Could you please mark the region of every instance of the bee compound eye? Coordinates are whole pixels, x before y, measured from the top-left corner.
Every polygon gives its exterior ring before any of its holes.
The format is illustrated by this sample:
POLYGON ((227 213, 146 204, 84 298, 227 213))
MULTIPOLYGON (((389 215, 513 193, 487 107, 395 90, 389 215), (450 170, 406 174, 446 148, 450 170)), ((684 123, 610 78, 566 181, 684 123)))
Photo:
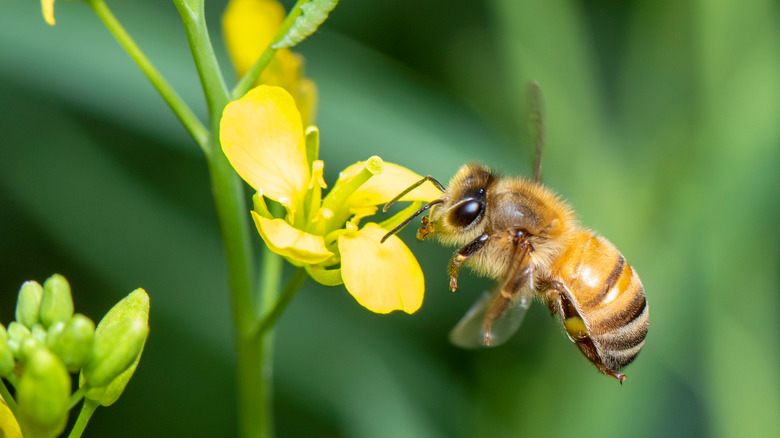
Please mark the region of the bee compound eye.
POLYGON ((476 220, 479 217, 483 210, 483 203, 477 200, 471 199, 460 203, 450 215, 451 222, 456 225, 462 227, 466 227, 476 220))

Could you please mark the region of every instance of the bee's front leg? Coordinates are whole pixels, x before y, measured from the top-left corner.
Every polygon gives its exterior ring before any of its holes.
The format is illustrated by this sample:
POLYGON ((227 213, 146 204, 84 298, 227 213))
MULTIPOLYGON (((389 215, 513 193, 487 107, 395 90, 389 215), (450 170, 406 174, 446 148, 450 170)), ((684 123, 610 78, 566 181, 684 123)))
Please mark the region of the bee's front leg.
POLYGON ((432 234, 436 231, 433 226, 430 222, 429 216, 423 216, 421 219, 421 226, 418 230, 416 236, 418 240, 424 240, 428 235, 432 234))
POLYGON ((458 288, 457 283, 458 272, 464 262, 484 247, 489 238, 488 233, 484 233, 475 239, 458 249, 449 264, 448 271, 450 278, 450 282, 449 286, 451 291, 455 292, 458 288))

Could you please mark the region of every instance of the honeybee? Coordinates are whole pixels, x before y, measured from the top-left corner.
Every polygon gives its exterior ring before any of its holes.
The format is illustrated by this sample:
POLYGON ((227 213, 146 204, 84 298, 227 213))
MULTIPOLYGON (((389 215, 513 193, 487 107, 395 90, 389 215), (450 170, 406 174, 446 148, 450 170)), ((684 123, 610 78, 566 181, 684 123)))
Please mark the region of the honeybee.
POLYGON ((459 247, 448 265, 450 291, 458 290, 458 274, 461 267, 468 266, 477 273, 498 280, 498 287, 477 301, 451 332, 451 340, 457 345, 468 348, 499 345, 504 342, 519 328, 526 311, 536 296, 545 302, 553 316, 558 315, 569 338, 598 370, 623 382, 626 376, 618 371, 633 361, 643 346, 648 328, 649 311, 643 286, 636 272, 611 242, 578 224, 571 207, 550 189, 541 184, 541 145, 540 141, 533 180, 520 177, 503 177, 482 164, 468 164, 461 167, 446 188, 430 176, 423 178, 386 205, 385 210, 407 193, 428 180, 442 190, 442 196, 426 205, 385 236, 383 240, 397 232, 417 216, 428 210, 417 233, 417 239, 435 238, 444 245, 459 247))

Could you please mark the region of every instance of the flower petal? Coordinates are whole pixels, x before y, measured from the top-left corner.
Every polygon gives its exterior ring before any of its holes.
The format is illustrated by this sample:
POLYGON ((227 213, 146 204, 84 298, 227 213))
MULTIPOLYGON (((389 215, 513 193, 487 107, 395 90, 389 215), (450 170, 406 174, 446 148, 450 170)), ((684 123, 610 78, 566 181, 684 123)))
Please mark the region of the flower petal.
MULTIPOLYGON (((352 208, 383 204, 389 201, 414 183, 422 179, 423 177, 397 164, 385 162, 383 172, 371 178, 351 195, 344 204, 344 208, 352 208)), ((441 197, 441 192, 432 184, 426 182, 402 198, 402 201, 430 201, 441 197)), ((346 168, 341 174, 339 180, 351 177, 358 173, 362 170, 364 162, 359 162, 346 168)))
POLYGON ((17 421, 13 414, 0 396, 0 436, 10 438, 22 438, 22 434, 17 421))
POLYGON ((256 190, 261 190, 265 196, 284 204, 292 204, 293 208, 300 206, 310 180, 306 157, 304 137, 300 115, 291 96, 282 88, 262 85, 251 90, 243 97, 226 105, 220 124, 220 139, 224 153, 239 175, 256 190))
POLYGON ((267 219, 252 211, 252 216, 260 234, 264 241, 273 252, 303 264, 314 264, 322 262, 335 255, 326 248, 323 237, 306 233, 293 227, 281 219, 267 219))
MULTIPOLYGON (((225 43, 239 77, 244 76, 259 58, 271 42, 286 16, 286 12, 277 0, 230 0, 223 16, 223 30, 225 43)), ((313 81, 304 77, 304 58, 286 49, 279 49, 258 78, 256 84, 265 84, 283 87, 293 96, 300 111, 304 126, 313 123, 317 100, 316 86, 313 81)))
POLYGON ((414 256, 401 240, 394 235, 381 245, 380 240, 388 231, 374 223, 370 223, 355 233, 346 233, 339 238, 338 245, 342 260, 341 264, 342 278, 347 289, 361 305, 376 313, 388 313, 394 310, 402 310, 407 313, 412 313, 419 309, 422 303, 424 292, 424 279, 422 271, 414 256))
POLYGON ((41 0, 42 6, 42 10, 43 16, 48 25, 55 25, 54 10, 54 4, 55 0, 41 0))
POLYGON ((223 16, 223 32, 226 46, 239 76, 243 76, 256 61, 271 42, 285 17, 286 13, 282 5, 275 0, 231 0, 228 5, 223 16))

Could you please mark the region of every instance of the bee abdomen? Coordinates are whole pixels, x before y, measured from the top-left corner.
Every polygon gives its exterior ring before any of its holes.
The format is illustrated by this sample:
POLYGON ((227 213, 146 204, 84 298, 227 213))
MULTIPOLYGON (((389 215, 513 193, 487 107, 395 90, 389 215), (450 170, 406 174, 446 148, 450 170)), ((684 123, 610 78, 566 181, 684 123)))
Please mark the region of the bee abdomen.
POLYGON ((639 277, 616 248, 607 240, 584 231, 574 237, 567 249, 558 260, 552 273, 562 280, 570 296, 574 309, 564 311, 564 319, 569 317, 575 311, 587 326, 587 338, 575 340, 582 353, 603 372, 610 374, 631 363, 643 346, 647 331, 649 312, 643 287, 639 277))
POLYGON ((648 328, 649 316, 649 309, 642 293, 642 300, 641 310, 631 316, 629 321, 622 325, 615 327, 610 331, 599 334, 592 333, 591 338, 599 353, 605 366, 613 370, 617 370, 631 363, 643 347, 648 328))
POLYGON ((619 278, 603 296, 601 300, 593 304, 590 308, 584 307, 583 311, 590 314, 590 336, 605 366, 612 370, 616 370, 629 364, 636 356, 643 347, 649 324, 649 310, 646 300, 643 286, 637 274, 626 264, 619 278))

